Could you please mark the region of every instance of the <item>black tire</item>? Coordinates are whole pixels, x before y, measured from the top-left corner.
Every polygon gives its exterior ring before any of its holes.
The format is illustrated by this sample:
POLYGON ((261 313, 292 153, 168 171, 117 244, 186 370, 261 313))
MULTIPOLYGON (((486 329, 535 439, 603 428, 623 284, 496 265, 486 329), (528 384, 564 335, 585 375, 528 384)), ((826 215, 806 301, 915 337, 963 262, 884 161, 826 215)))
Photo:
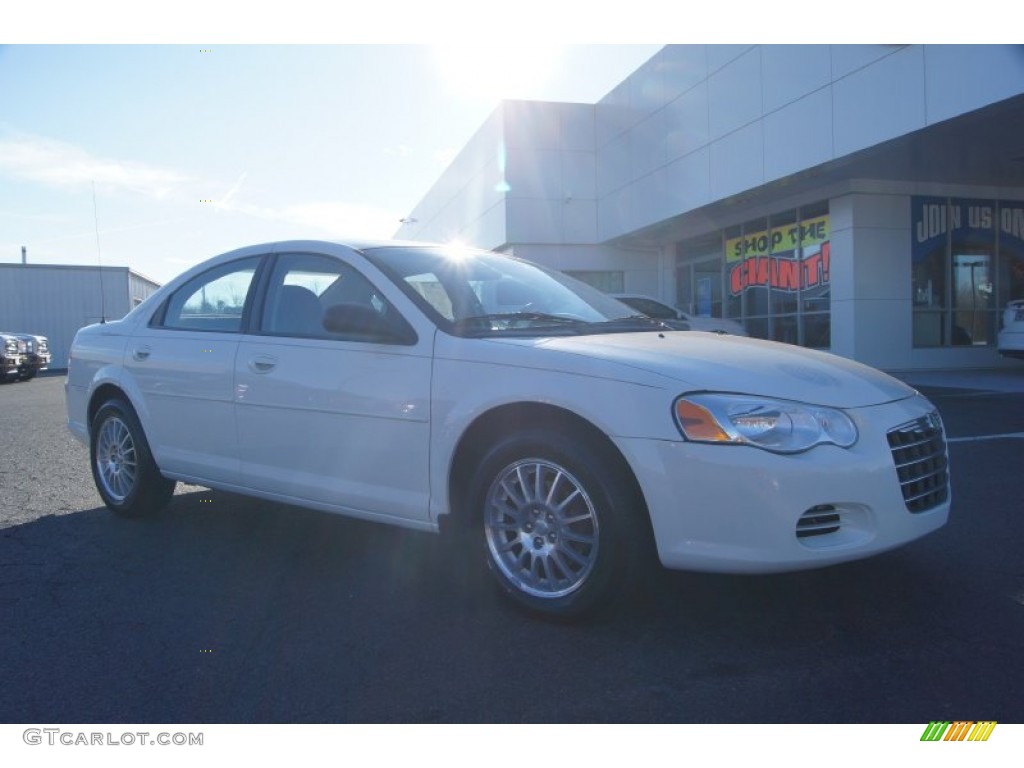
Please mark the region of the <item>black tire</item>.
POLYGON ((519 605, 553 618, 578 618, 611 609, 636 587, 636 575, 646 569, 639 567, 649 527, 632 483, 607 450, 582 437, 542 428, 520 431, 501 440, 485 453, 470 482, 469 508, 487 564, 501 591, 519 605))
POLYGON ((31 369, 19 373, 18 377, 20 381, 28 381, 34 378, 37 374, 37 370, 31 369))
POLYGON ((173 495, 176 482, 162 477, 153 459, 143 431, 133 408, 122 399, 110 399, 99 408, 90 425, 90 462, 95 485, 106 506, 116 514, 127 517, 139 517, 156 512, 167 504, 173 495))

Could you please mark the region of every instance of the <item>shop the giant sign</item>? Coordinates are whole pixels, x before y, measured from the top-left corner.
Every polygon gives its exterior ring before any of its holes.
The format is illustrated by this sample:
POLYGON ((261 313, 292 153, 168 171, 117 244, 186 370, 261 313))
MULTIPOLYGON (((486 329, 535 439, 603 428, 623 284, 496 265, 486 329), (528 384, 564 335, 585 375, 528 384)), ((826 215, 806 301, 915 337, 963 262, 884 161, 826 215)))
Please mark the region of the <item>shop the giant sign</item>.
POLYGON ((830 281, 829 215, 822 216, 796 223, 750 233, 725 241, 729 291, 734 296, 752 288, 767 287, 789 293, 807 289, 826 290, 830 281))

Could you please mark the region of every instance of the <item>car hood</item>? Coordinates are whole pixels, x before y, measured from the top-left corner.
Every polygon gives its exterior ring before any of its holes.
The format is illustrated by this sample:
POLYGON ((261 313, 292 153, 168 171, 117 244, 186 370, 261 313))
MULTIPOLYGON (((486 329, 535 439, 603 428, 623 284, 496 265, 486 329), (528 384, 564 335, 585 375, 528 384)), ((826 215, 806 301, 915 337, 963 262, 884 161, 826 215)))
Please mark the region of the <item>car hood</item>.
POLYGON ((533 339, 500 339, 504 343, 530 346, 563 355, 560 363, 549 357, 546 364, 571 372, 578 367, 572 361, 578 357, 626 366, 679 382, 680 391, 711 391, 753 394, 843 408, 871 406, 906 398, 916 393, 911 387, 875 369, 838 356, 785 344, 735 336, 688 331, 660 333, 631 333, 533 339))

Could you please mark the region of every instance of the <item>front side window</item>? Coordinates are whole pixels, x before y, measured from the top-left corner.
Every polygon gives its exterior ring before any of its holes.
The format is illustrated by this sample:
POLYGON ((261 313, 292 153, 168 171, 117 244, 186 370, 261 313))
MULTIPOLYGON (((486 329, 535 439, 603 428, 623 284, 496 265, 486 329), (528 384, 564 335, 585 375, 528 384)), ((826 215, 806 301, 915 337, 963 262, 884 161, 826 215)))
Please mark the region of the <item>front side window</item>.
POLYGON ((325 339, 387 343, 410 343, 416 338, 411 328, 371 282, 353 267, 335 258, 313 254, 284 254, 277 257, 268 285, 265 304, 259 326, 263 334, 325 339))
POLYGON ((239 333, 242 329, 243 315, 260 257, 253 257, 218 266, 194 278, 175 291, 164 306, 160 321, 153 324, 168 329, 239 333))

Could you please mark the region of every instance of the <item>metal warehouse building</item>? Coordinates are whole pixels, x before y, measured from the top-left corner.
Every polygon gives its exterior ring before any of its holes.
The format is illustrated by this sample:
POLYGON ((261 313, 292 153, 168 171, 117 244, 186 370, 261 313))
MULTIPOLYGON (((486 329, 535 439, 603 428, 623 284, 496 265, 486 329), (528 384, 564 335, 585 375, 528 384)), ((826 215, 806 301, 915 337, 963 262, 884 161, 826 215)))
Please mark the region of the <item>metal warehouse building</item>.
POLYGON ((0 264, 0 330, 44 335, 48 337, 52 358, 51 369, 65 369, 70 346, 78 328, 105 320, 109 321, 121 318, 158 288, 159 284, 125 267, 18 264, 0 264))
POLYGON ((571 273, 607 291, 650 294, 698 315, 736 318, 755 336, 820 348, 887 369, 986 367, 1001 365, 995 345, 1001 311, 1011 299, 1024 298, 1024 47, 1020 46, 667 45, 596 104, 505 102, 494 112, 404 222, 397 237, 439 241, 458 240, 515 254, 571 273))

